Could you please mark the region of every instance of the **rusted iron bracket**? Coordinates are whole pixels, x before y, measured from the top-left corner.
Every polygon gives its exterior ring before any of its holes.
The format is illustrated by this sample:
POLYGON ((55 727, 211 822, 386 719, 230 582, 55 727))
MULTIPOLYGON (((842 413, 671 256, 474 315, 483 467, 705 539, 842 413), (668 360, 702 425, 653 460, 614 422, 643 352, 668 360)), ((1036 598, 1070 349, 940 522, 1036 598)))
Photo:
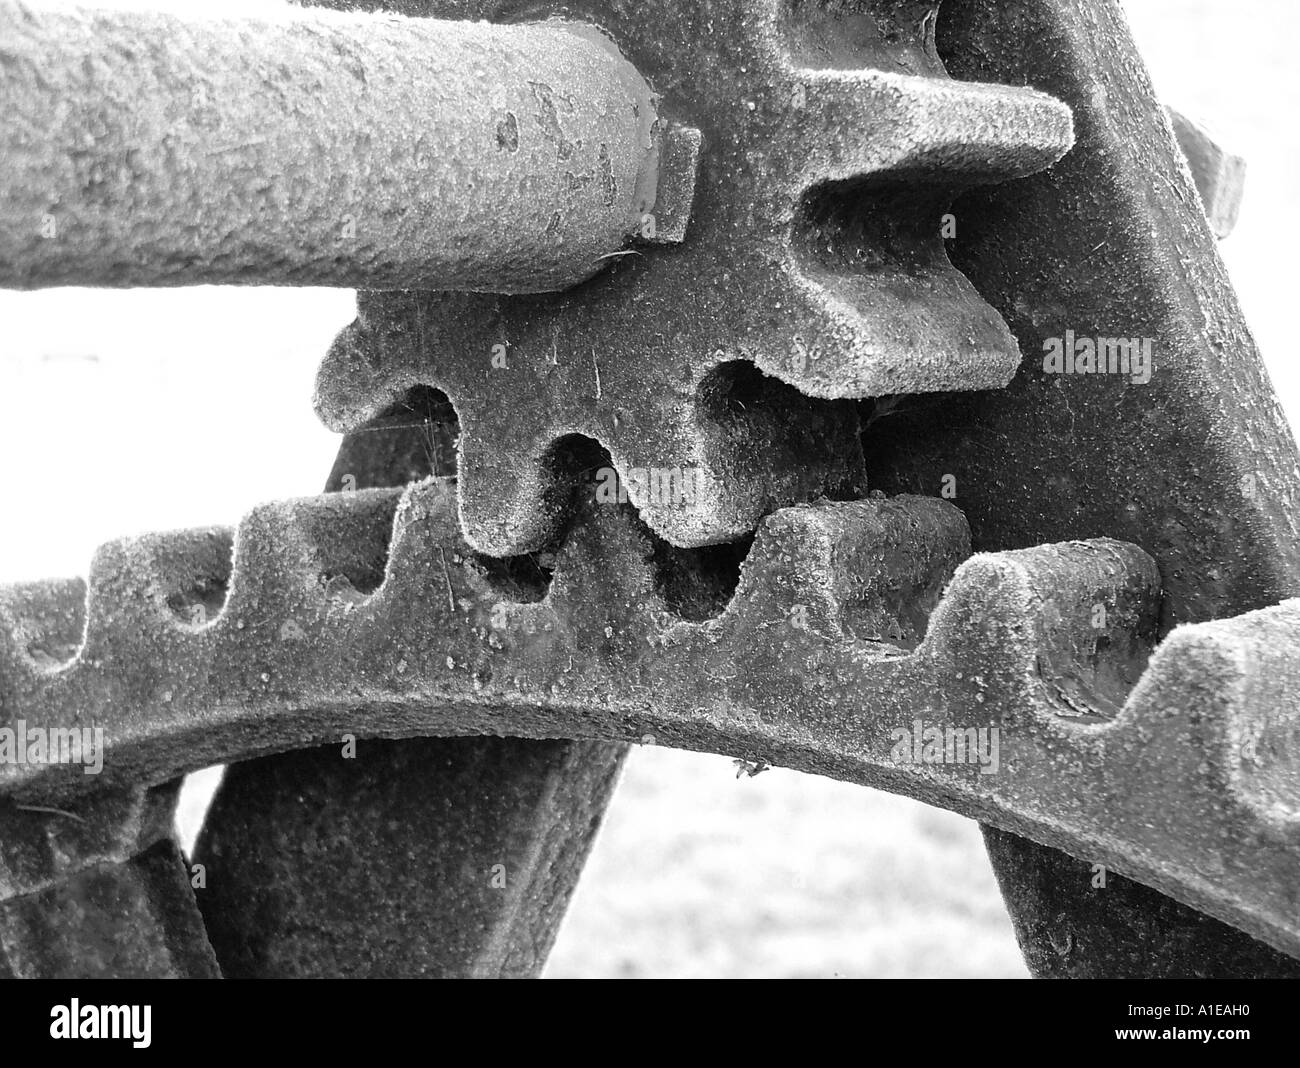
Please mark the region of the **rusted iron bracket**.
MULTIPOLYGON (((953 207, 963 229, 949 247, 955 264, 1006 318, 1026 357, 1019 374, 1003 392, 949 397, 937 405, 901 404, 869 427, 863 443, 874 485, 892 493, 930 491, 950 475, 977 549, 992 551, 1063 539, 1107 535, 1139 544, 1158 562, 1164 588, 1160 634, 1180 624, 1234 617, 1300 595, 1300 491, 1296 446, 1230 284, 1190 173, 1133 43, 1119 2, 1108 0, 1082 5, 1065 0, 962 0, 940 8, 939 50, 954 77, 1032 85, 1067 102, 1075 116, 1077 147, 1049 172, 1003 188, 972 191, 953 207), (1043 360, 1068 329, 1076 339, 1143 338, 1152 343, 1154 373, 1144 386, 1123 375, 1047 373, 1043 360)), ((1133 939, 1115 939, 1104 927, 1111 913, 1085 885, 1063 893, 1064 880, 1042 881, 1042 872, 1078 872, 1070 858, 1029 844, 992 853, 1006 888, 1041 887, 1025 897, 1027 954, 1031 962, 1056 961, 1044 974, 1149 975, 1221 974, 1220 963, 1241 952, 1184 911, 1133 900, 1133 939)), ((1261 957, 1254 974, 1276 974, 1275 966, 1261 957)), ((1014 918, 1021 902, 1013 891, 1006 896, 1014 918)))

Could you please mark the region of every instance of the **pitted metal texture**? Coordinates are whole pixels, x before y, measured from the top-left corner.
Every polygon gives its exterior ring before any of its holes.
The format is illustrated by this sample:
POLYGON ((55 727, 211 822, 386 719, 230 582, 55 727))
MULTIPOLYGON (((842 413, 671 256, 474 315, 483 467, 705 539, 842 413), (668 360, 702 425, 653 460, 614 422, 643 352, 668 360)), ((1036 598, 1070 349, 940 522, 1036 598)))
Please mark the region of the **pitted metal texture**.
MULTIPOLYGON (((1050 96, 1026 88, 949 79, 933 47, 936 4, 881 0, 862 6, 707 0, 689 4, 582 3, 563 10, 606 31, 637 68, 648 72, 665 122, 700 130, 699 168, 687 243, 615 258, 606 274, 560 296, 540 298, 435 294, 361 294, 357 323, 342 334, 320 372, 315 405, 331 430, 356 430, 419 385, 444 391, 458 412, 461 434, 460 513, 471 545, 496 556, 535 551, 553 539, 562 523, 554 499, 565 492, 562 454, 575 435, 603 445, 650 528, 676 546, 699 546, 742 538, 772 509, 827 494, 850 499, 864 494, 855 411, 843 399, 999 387, 1009 381, 1021 357, 1002 320, 948 262, 942 237, 944 211, 960 189, 1037 172, 1059 160, 1074 141, 1069 110, 1050 96), (635 472, 665 471, 691 482, 688 504, 641 489, 635 472)), ((430 4, 404 6, 409 13, 520 22, 559 12, 546 5, 430 4)))
MULTIPOLYGON (((918 497, 782 509, 762 525, 730 602, 714 618, 686 621, 669 609, 655 573, 652 544, 625 508, 593 505, 562 548, 542 599, 521 602, 509 579, 464 545, 449 488, 434 479, 401 492, 368 490, 268 506, 251 514, 235 534, 233 573, 217 569, 230 535, 207 531, 122 542, 102 550, 91 573, 85 644, 69 663, 52 669, 31 659, 39 622, 72 588, 26 586, 3 594, 6 633, 35 635, 4 647, 5 706, 52 728, 87 718, 106 727, 104 782, 170 779, 187 768, 341 738, 473 734, 637 740, 727 753, 900 791, 1106 863, 1288 951, 1300 948, 1289 901, 1297 864, 1292 712, 1285 697, 1297 672, 1287 644, 1300 624, 1300 603, 1174 631, 1146 665, 1159 609, 1159 582, 1150 558, 1134 547, 1103 539, 970 557, 961 513, 938 500, 918 497), (1000 734, 996 764, 925 757, 926 731, 994 729, 1000 734), (224 608, 199 627, 176 614, 177 594, 228 585, 224 608)), ((8 793, 38 798, 86 788, 81 772, 46 764, 7 768, 8 793)))

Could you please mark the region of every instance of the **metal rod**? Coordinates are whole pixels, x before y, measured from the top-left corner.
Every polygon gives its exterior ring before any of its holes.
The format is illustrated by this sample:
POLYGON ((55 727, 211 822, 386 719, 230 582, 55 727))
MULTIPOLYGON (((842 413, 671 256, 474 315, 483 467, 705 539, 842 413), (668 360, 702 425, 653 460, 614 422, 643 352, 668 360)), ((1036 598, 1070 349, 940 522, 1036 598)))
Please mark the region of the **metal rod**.
POLYGON ((636 71, 597 30, 567 22, 508 26, 372 15, 294 12, 278 18, 212 18, 145 12, 38 9, 0 1, 0 287, 27 289, 59 285, 168 286, 208 283, 535 292, 567 288, 596 273, 602 256, 621 249, 655 202, 660 132, 651 91, 636 71))

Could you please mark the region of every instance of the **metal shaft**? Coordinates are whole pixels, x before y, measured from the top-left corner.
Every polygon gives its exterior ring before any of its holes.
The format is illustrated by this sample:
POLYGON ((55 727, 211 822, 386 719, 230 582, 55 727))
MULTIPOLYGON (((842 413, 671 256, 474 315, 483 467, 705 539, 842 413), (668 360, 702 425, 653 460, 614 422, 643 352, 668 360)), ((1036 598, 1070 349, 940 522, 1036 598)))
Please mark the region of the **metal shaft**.
POLYGON ((294 12, 275 19, 182 17, 155 12, 45 11, 0 1, 0 286, 25 289, 59 285, 166 286, 206 283, 533 292, 564 289, 594 274, 602 256, 621 248, 655 202, 659 129, 650 89, 610 42, 588 27, 562 23, 504 26, 386 16, 294 12))

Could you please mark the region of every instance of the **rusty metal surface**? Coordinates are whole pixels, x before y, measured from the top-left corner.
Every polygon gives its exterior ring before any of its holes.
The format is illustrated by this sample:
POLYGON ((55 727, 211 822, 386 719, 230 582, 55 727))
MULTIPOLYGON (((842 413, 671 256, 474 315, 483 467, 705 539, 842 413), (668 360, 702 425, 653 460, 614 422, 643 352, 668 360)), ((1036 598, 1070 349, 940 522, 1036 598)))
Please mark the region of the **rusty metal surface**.
MULTIPOLYGON (((1033 86, 1062 98, 1082 116, 1079 147, 1044 177, 963 198, 954 208, 960 237, 948 246, 959 265, 1011 323, 1028 358, 1007 399, 979 395, 887 404, 868 414, 864 443, 870 480, 893 491, 935 492, 951 477, 963 508, 974 499, 977 545, 999 548, 1120 532, 1155 553, 1171 588, 1163 627, 1267 605, 1297 591, 1291 579, 1295 506, 1294 450, 1197 209, 1197 202, 1115 4, 1086 10, 1045 0, 1005 4, 949 3, 939 12, 939 51, 959 78, 1033 86), (1034 374, 1045 337, 1068 329, 1082 335, 1151 337, 1158 343, 1155 387, 1123 389, 1115 378, 1052 379, 1034 374)), ((501 516, 531 439, 526 433, 482 450, 515 464, 511 478, 485 480, 482 505, 471 482, 462 487, 462 517, 480 546, 528 546, 526 538, 507 543, 498 532, 520 522, 501 516)), ((364 301, 359 326, 374 362, 390 358, 394 346, 382 331, 410 335, 411 313, 380 302, 372 316, 364 301)), ((754 450, 752 440, 728 451, 760 470, 776 450, 754 450)), ((681 524, 646 513, 657 532, 682 541, 681 524)), ((1202 196, 1213 221, 1221 216, 1219 195, 1203 185, 1202 196)), ((571 380, 558 403, 583 388, 571 380)), ((852 456, 851 448, 836 442, 835 456, 852 456)), ((407 4, 404 10, 429 11, 429 4, 407 4)), ((892 5, 870 5, 877 18, 892 5)))
MULTIPOLYGON (((709 0, 688 5, 580 3, 563 9, 602 28, 652 81, 664 120, 700 130, 702 143, 689 242, 625 257, 592 283, 555 298, 362 293, 357 324, 340 338, 320 373, 316 407, 332 430, 353 431, 419 384, 443 390, 459 414, 461 436, 460 512, 471 546, 498 556, 538 550, 558 534, 567 487, 564 456, 575 435, 604 446, 652 530, 677 546, 700 546, 745 537, 771 509, 828 494, 852 499, 865 492, 857 446, 858 416, 842 398, 1002 386, 1021 358, 1002 321, 948 262, 941 237, 942 215, 960 188, 1032 174, 1057 160, 1072 145, 1071 115, 1056 99, 1022 88, 950 80, 933 49, 933 4, 876 4, 888 15, 841 18, 837 8, 709 0), (695 488, 691 507, 659 502, 628 477, 643 471, 686 472, 695 488)), ((403 7, 410 13, 513 21, 543 17, 560 5, 432 3, 403 7)))
MULTIPOLYGON (((510 27, 322 12, 243 20, 139 11, 45 10, 6 0, 0 4, 0 104, 6 116, 0 135, 5 171, 0 186, 0 284, 14 289, 56 285, 151 286, 205 283, 459 289, 517 292, 561 289, 587 278, 643 228, 643 215, 655 210, 660 148, 666 134, 647 84, 609 42, 588 28, 556 24, 510 27)), ((693 174, 673 174, 664 214, 679 216, 658 238, 679 238, 693 174)))
POLYGON ((1026 359, 1006 390, 901 404, 867 429, 863 444, 873 485, 890 493, 935 491, 951 473, 977 549, 1000 550, 1053 540, 1106 535, 1139 544, 1158 561, 1165 589, 1161 627, 1224 617, 1274 604, 1300 592, 1300 475, 1294 438, 1273 393, 1186 168, 1136 53, 1118 5, 1108 0, 1083 8, 1050 0, 1014 0, 996 4, 965 0, 940 23, 940 43, 950 68, 963 77, 1025 81, 1057 94, 1074 109, 1078 144, 1050 173, 966 196, 956 206, 964 228, 951 250, 955 262, 1009 321, 1026 359), (1148 383, 1120 374, 1045 373, 1045 343, 1068 330, 1078 337, 1152 339, 1154 368, 1148 383), (1016 45, 1022 34, 1038 43, 1032 51, 1016 45))
MULTIPOLYGON (((993 824, 991 853, 1031 965, 1045 975, 1141 972, 1142 952, 1122 953, 1122 937, 1169 944, 1146 955, 1148 973, 1193 971, 1198 952, 1218 974, 1286 973, 1299 953, 1300 816, 1294 692, 1300 678, 1297 584, 1297 457, 1229 288, 1188 172, 1112 3, 965 0, 868 6, 702 3, 681 8, 579 5, 652 80, 663 120, 701 131, 673 149, 700 160, 689 243, 627 257, 578 290, 550 298, 363 293, 358 322, 339 339, 319 375, 317 409, 333 428, 364 432, 391 407, 421 397, 459 416, 460 477, 265 505, 239 526, 114 542, 97 555, 89 581, 0 589, 0 721, 106 727, 105 786, 166 781, 189 767, 358 737, 484 735, 656 742, 789 766, 910 794, 993 824), (1066 336, 1148 339, 1156 347, 1151 379, 1043 373, 1044 343, 1066 336), (998 767, 926 759, 924 729, 1000 732, 998 767), (1062 850, 1138 880, 1093 916, 1062 850), (962 189, 1052 165, 1071 142, 1070 110, 1078 146, 1043 175, 960 197, 950 266, 934 221, 962 189), (698 502, 649 500, 644 470, 700 474, 698 502), (631 492, 631 506, 604 503, 590 492, 603 445, 631 492), (1155 890, 1265 941, 1271 950, 1174 905, 1155 890)), ((221 950, 240 968, 378 970, 409 957, 340 949, 332 936, 254 922, 225 928, 221 950)), ((225 840, 250 891, 262 863, 286 884, 263 897, 271 911, 319 906, 317 891, 288 872, 294 849, 269 826, 239 855, 239 816, 227 807, 225 840)), ((379 844, 378 814, 455 797, 369 767, 352 777, 366 813, 331 810, 329 824, 379 844)), ((233 784, 234 797, 294 820, 294 776, 321 754, 279 759, 233 784)), ((64 767, 0 767, 0 789, 26 803, 67 804, 90 784, 64 767)), ((447 2, 403 10, 519 21, 551 8, 447 2)), ((458 975, 483 951, 429 940, 458 975)), ((325 872, 339 854, 299 842, 298 855, 325 872)), ((366 875, 374 887, 402 885, 389 867, 366 875)), ((212 911, 214 930, 235 913, 234 896, 212 911)))
POLYGON ((59 807, 25 805, 7 798, 0 801, 0 978, 214 978, 220 974, 191 890, 191 873, 170 837, 177 783, 150 790, 134 789, 71 800, 59 807))
MULTIPOLYGON (((177 795, 174 782, 155 789, 132 787, 115 791, 101 791, 98 776, 86 776, 79 764, 74 770, 85 777, 85 796, 56 806, 33 805, 7 797, 2 814, 4 831, 0 841, 0 901, 39 892, 95 866, 123 863, 169 834, 177 795)), ((17 756, 12 738, 7 736, 6 763, 12 765, 17 756)))
MULTIPOLYGON (((343 759, 340 746, 263 758, 229 767, 204 822, 196 856, 214 875, 200 901, 210 938, 226 976, 534 976, 540 973, 616 782, 627 747, 601 743, 485 737, 366 741, 352 760, 343 759)), ((346 438, 326 489, 398 486, 428 476, 455 475, 454 417, 448 406, 427 398, 399 406, 365 432, 346 438)))
POLYGON ((194 900, 189 869, 174 842, 163 840, 123 863, 86 870, 41 893, 0 903, 0 977, 51 979, 135 978, 221 978, 194 900))
MULTIPOLYGON (((1222 264, 1195 190, 1116 2, 1077 5, 1055 0, 964 1, 946 5, 939 26, 940 51, 955 76, 1029 84, 1063 98, 1074 110, 1078 144, 1048 175, 964 197, 954 209, 965 227, 951 249, 954 261, 1008 321, 1028 359, 1008 390, 975 398, 953 397, 928 410, 896 412, 871 426, 864 440, 874 483, 890 492, 917 491, 952 473, 977 549, 1003 549, 1049 540, 1105 534, 1138 543, 1157 559, 1165 589, 1161 632, 1179 623, 1226 617, 1271 605, 1300 591, 1297 452, 1222 264), (1069 329, 1079 336, 1153 338, 1156 371, 1148 385, 1127 387, 1118 375, 1043 375, 1044 341, 1069 329)), ((1091 918, 1066 896, 1059 909, 1086 928, 1091 918)), ((1300 792, 1293 776, 1285 790, 1293 800, 1300 792)), ((1002 871, 1004 886, 1023 882, 1002 871)))
POLYGON ((1229 926, 1100 866, 986 826, 982 831, 1005 898, 1012 906, 1013 925, 1027 964, 1035 978, 1164 979, 1300 978, 1300 962, 1229 926))
MULTIPOLYGON (((559 551, 545 598, 526 604, 464 544, 446 485, 434 479, 402 491, 366 490, 261 507, 240 526, 225 605, 215 619, 198 628, 179 620, 168 602, 210 564, 211 532, 139 539, 101 550, 91 575, 86 645, 70 664, 51 672, 10 639, 3 648, 6 705, 52 726, 82 715, 106 728, 105 780, 139 781, 229 759, 358 736, 486 734, 634 740, 650 734, 663 745, 728 753, 904 792, 1111 865, 1293 953, 1300 945, 1289 900, 1297 874, 1296 819, 1285 800, 1293 774, 1287 688, 1299 682, 1289 649, 1300 626, 1300 601, 1233 620, 1177 629, 1142 673, 1160 604, 1155 566, 1140 549, 1111 541, 1075 542, 966 559, 966 527, 957 509, 928 497, 782 509, 762 524, 731 601, 716 617, 693 622, 673 612, 649 540, 626 509, 592 504, 559 551), (999 771, 900 757, 894 733, 918 723, 940 727, 1001 729, 999 771), (952 576, 919 645, 918 617, 952 576)), ((60 767, 23 765, 5 769, 8 793, 52 797, 84 785, 60 767)), ((33 603, 30 587, 2 596, 7 634, 24 632, 14 608, 33 603)))
POLYGON ((354 760, 343 760, 338 745, 255 760, 230 769, 205 823, 195 859, 206 865, 210 886, 197 896, 214 950, 228 978, 339 978, 535 977, 542 969, 622 763, 625 747, 606 743, 485 738, 434 738, 360 742, 354 760))

